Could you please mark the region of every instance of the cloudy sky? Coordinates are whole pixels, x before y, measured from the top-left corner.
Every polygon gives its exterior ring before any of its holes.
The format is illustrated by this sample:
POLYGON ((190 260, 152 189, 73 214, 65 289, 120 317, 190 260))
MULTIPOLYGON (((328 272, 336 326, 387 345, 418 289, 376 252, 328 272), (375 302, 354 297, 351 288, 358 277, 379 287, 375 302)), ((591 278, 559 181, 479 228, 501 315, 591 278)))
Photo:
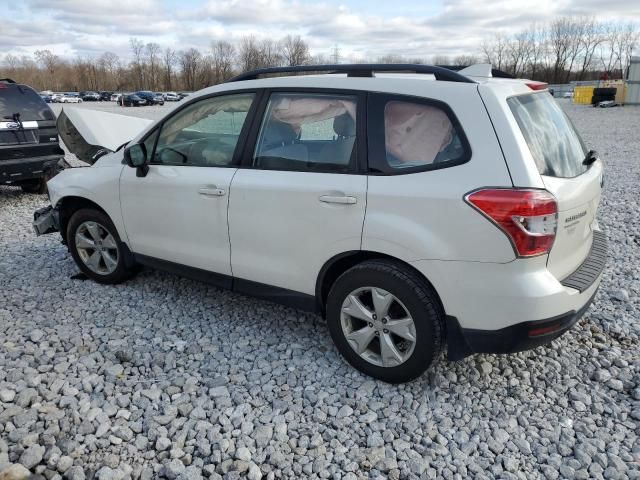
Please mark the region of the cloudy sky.
POLYGON ((388 53, 427 58, 441 54, 477 53, 481 39, 496 32, 510 33, 522 29, 535 22, 543 22, 558 15, 584 15, 631 21, 640 21, 640 0, 609 0, 603 4, 601 0, 431 0, 372 1, 363 0, 24 0, 3 2, 3 22, 0 31, 0 53, 29 54, 38 49, 47 48, 64 57, 99 55, 105 51, 111 51, 126 59, 129 54, 129 37, 135 37, 145 42, 154 42, 177 49, 193 47, 205 49, 216 39, 236 40, 245 35, 278 39, 287 33, 303 35, 309 43, 313 54, 330 54, 336 45, 344 58, 375 58, 388 53))

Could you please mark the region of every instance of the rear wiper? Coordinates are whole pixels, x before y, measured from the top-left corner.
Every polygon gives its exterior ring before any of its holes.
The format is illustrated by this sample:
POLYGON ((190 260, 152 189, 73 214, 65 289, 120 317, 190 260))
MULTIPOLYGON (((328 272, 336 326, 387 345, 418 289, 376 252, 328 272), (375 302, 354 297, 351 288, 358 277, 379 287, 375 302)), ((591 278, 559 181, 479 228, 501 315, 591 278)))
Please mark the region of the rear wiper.
POLYGON ((9 119, 11 120, 18 125, 18 130, 14 130, 12 130, 15 136, 18 143, 18 145, 22 143, 18 134, 18 131, 19 131, 23 134, 23 138, 25 136, 23 123, 22 122, 20 118, 20 113, 14 113, 10 116, 4 116, 4 119, 9 119))
POLYGON ((582 164, 588 166, 592 164, 598 159, 598 155, 596 151, 594 150, 589 150, 582 162, 582 164))

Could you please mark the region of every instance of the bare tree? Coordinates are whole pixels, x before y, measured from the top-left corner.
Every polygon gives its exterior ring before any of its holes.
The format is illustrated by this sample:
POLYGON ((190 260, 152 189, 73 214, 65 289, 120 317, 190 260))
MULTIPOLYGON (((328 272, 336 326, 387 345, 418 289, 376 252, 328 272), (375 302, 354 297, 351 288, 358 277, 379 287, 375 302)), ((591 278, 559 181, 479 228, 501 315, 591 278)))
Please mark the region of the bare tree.
POLYGON ((49 83, 54 89, 58 89, 56 74, 57 67, 59 66, 60 60, 58 56, 54 54, 48 49, 35 51, 35 56, 38 62, 43 65, 48 76, 49 83))
POLYGON ((484 60, 488 63, 491 63, 496 68, 501 70, 505 68, 506 59, 507 55, 508 43, 504 35, 496 34, 493 39, 488 41, 486 40, 482 42, 481 49, 484 56, 484 60))
POLYGON ((432 64, 435 65, 451 65, 452 61, 450 57, 445 55, 435 55, 432 59, 432 64))
POLYGON ((236 51, 234 46, 229 41, 216 41, 212 46, 212 61, 214 73, 214 79, 215 83, 221 83, 232 77, 233 73, 233 67, 236 56, 236 51))
POLYGON ((604 40, 601 29, 597 22, 592 18, 584 18, 582 20, 583 24, 582 33, 579 40, 580 44, 580 49, 582 53, 582 60, 580 70, 578 74, 578 80, 582 80, 585 76, 586 72, 590 69, 597 48, 604 40))
POLYGON ((283 60, 278 43, 276 41, 269 39, 265 39, 260 43, 259 52, 259 63, 260 67, 267 67, 278 66, 282 64, 283 60))
POLYGON ((182 71, 183 81, 185 88, 192 91, 196 90, 199 72, 201 68, 202 56, 198 50, 194 48, 191 48, 187 50, 180 52, 179 58, 182 71))
POLYGON ((460 66, 468 66, 480 63, 478 58, 474 55, 457 55, 453 60, 453 65, 460 66))
POLYGON ((633 23, 629 22, 620 26, 619 32, 614 43, 615 55, 620 68, 621 78, 625 78, 630 61, 632 53, 639 40, 639 33, 636 27, 633 23))
POLYGON ((289 66, 303 65, 309 62, 310 59, 309 48, 306 42, 298 35, 294 36, 288 35, 280 41, 283 58, 283 63, 289 66))
POLYGON ((132 63, 135 79, 136 88, 140 89, 144 88, 144 46, 143 42, 135 38, 130 38, 130 46, 132 53, 133 58, 132 63))
POLYGON ((145 50, 146 63, 148 74, 146 80, 146 87, 152 90, 156 90, 158 89, 160 73, 161 53, 161 48, 159 44, 155 43, 146 43, 145 50))
POLYGON ((240 68, 244 72, 260 68, 260 49, 254 36, 246 36, 241 38, 238 53, 238 60, 240 68))
POLYGON ((120 88, 121 76, 121 69, 119 57, 115 54, 111 52, 106 52, 98 58, 98 67, 101 77, 101 88, 106 88, 110 90, 117 90, 120 88))
POLYGON ((174 66, 176 63, 177 58, 175 50, 174 50, 169 47, 167 47, 164 52, 162 57, 164 82, 163 82, 165 90, 170 91, 172 90, 174 72, 173 71, 174 66))

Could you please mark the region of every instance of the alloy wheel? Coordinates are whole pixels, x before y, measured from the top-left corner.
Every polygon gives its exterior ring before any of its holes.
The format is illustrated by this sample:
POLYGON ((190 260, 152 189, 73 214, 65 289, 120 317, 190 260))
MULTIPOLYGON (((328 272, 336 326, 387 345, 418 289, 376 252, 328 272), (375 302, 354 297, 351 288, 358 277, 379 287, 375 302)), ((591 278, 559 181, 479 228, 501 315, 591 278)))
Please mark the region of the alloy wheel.
POLYGON ((94 221, 85 221, 77 228, 75 236, 75 245, 79 256, 85 265, 93 272, 100 275, 108 275, 112 273, 117 269, 118 263, 118 251, 117 244, 114 238, 105 227, 94 221))
POLYGON ((383 289, 375 287, 362 287, 351 292, 345 299, 341 308, 341 321, 342 331, 351 348, 362 358, 374 365, 384 367, 394 367, 400 365, 410 358, 416 345, 416 331, 414 321, 409 311, 399 299, 389 292, 383 289))

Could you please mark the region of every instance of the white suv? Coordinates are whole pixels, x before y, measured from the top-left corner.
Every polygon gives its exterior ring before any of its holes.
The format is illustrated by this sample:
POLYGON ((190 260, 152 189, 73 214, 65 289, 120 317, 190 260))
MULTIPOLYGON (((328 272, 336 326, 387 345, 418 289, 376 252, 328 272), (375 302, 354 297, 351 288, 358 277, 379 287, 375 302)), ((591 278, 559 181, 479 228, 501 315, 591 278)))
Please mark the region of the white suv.
POLYGON ((548 91, 522 81, 473 76, 437 67, 414 65, 344 65, 269 69, 250 73, 194 94, 157 122, 75 109, 60 116, 61 131, 74 153, 94 166, 66 170, 48 183, 52 206, 35 213, 34 227, 39 234, 59 230, 80 270, 99 283, 118 283, 130 277, 139 263, 324 314, 338 351, 358 370, 388 382, 404 382, 420 376, 445 345, 450 360, 481 352, 509 353, 545 344, 568 330, 587 309, 599 285, 606 254, 606 241, 595 219, 604 174, 601 160, 586 148, 573 126, 548 91), (328 74, 257 79, 264 73, 324 71, 328 74))

